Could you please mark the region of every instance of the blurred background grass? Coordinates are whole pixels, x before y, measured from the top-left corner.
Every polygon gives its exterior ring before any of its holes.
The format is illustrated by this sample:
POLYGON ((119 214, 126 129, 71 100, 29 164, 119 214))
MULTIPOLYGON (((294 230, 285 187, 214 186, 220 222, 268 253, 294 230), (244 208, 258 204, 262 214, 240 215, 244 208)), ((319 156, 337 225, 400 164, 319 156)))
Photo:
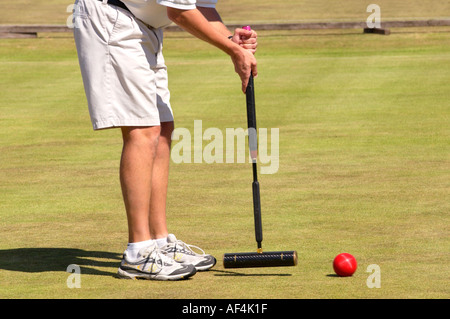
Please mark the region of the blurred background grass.
MULTIPOLYGON (((237 0, 219 0, 217 7, 226 23, 275 23, 309 21, 313 20, 328 21, 366 21, 369 14, 365 11, 369 4, 376 3, 382 8, 381 13, 382 20, 399 19, 423 19, 450 17, 450 0, 444 0, 379 0, 375 1, 349 0, 344 2, 336 0, 287 0, 283 1, 237 0)), ((66 0, 16 0, 12 1, 6 0, 0 0, 0 24, 65 24, 68 16, 67 7, 75 1, 66 0)))

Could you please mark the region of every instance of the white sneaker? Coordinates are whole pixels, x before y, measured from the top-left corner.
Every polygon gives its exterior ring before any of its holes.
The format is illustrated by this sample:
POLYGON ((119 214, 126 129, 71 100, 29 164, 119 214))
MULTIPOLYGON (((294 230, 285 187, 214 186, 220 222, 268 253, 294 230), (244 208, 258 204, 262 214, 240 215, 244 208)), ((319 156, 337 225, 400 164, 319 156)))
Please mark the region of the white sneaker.
POLYGON ((118 271, 119 278, 134 279, 168 280, 178 280, 187 278, 192 276, 196 273, 196 269, 193 265, 187 264, 181 264, 168 257, 154 244, 139 251, 138 259, 134 261, 130 260, 125 252, 118 271))
POLYGON ((174 234, 169 234, 167 238, 168 243, 164 246, 160 248, 163 253, 177 262, 181 264, 189 264, 194 266, 197 271, 202 271, 207 270, 213 267, 216 263, 216 259, 211 255, 206 254, 202 249, 196 246, 187 244, 182 241, 177 239, 174 234), (192 248, 195 249, 202 253, 196 253, 192 248))

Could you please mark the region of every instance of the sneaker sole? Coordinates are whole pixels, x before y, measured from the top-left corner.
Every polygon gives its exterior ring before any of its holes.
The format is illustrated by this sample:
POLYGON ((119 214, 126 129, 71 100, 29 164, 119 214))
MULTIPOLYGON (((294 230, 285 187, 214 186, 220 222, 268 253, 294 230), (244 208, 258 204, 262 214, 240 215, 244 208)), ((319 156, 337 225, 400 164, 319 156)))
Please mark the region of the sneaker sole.
POLYGON ((197 271, 206 271, 215 266, 215 265, 217 261, 213 256, 214 262, 211 264, 202 266, 198 266, 194 265, 194 267, 195 267, 197 271))
POLYGON ((124 269, 119 268, 117 274, 119 279, 130 279, 134 280, 141 279, 150 280, 169 281, 173 281, 186 279, 196 274, 196 269, 194 268, 191 272, 183 274, 174 275, 170 276, 171 275, 151 274, 146 273, 135 271, 137 272, 122 270, 124 269))

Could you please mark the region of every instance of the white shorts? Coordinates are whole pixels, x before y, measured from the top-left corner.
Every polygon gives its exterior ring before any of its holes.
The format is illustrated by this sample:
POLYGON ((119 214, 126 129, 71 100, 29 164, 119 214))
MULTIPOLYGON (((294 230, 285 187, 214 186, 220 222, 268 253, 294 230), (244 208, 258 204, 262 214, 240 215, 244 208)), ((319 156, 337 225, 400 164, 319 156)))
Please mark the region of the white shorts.
POLYGON ((156 126, 163 122, 173 121, 173 114, 170 104, 170 94, 168 88, 167 70, 162 53, 163 34, 161 29, 154 29, 149 27, 126 10, 97 0, 76 0, 74 10, 74 34, 83 81, 91 119, 94 130, 113 127, 132 126, 156 126))

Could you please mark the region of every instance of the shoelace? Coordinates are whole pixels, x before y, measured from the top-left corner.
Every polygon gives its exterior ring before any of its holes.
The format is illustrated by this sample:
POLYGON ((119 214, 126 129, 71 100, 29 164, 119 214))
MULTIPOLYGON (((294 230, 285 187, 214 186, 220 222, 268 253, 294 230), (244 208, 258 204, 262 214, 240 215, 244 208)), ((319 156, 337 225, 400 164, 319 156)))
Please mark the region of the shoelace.
POLYGON ((159 248, 155 247, 148 247, 139 252, 143 258, 148 258, 153 260, 153 263, 161 266, 166 265, 171 265, 172 263, 171 259, 164 254, 159 248))
POLYGON ((186 244, 186 243, 180 240, 176 240, 173 244, 174 244, 175 253, 180 245, 181 247, 180 251, 184 253, 187 252, 190 254, 197 254, 192 248, 194 248, 201 252, 202 253, 198 255, 200 255, 204 256, 205 254, 204 249, 203 251, 200 247, 193 245, 186 244))

